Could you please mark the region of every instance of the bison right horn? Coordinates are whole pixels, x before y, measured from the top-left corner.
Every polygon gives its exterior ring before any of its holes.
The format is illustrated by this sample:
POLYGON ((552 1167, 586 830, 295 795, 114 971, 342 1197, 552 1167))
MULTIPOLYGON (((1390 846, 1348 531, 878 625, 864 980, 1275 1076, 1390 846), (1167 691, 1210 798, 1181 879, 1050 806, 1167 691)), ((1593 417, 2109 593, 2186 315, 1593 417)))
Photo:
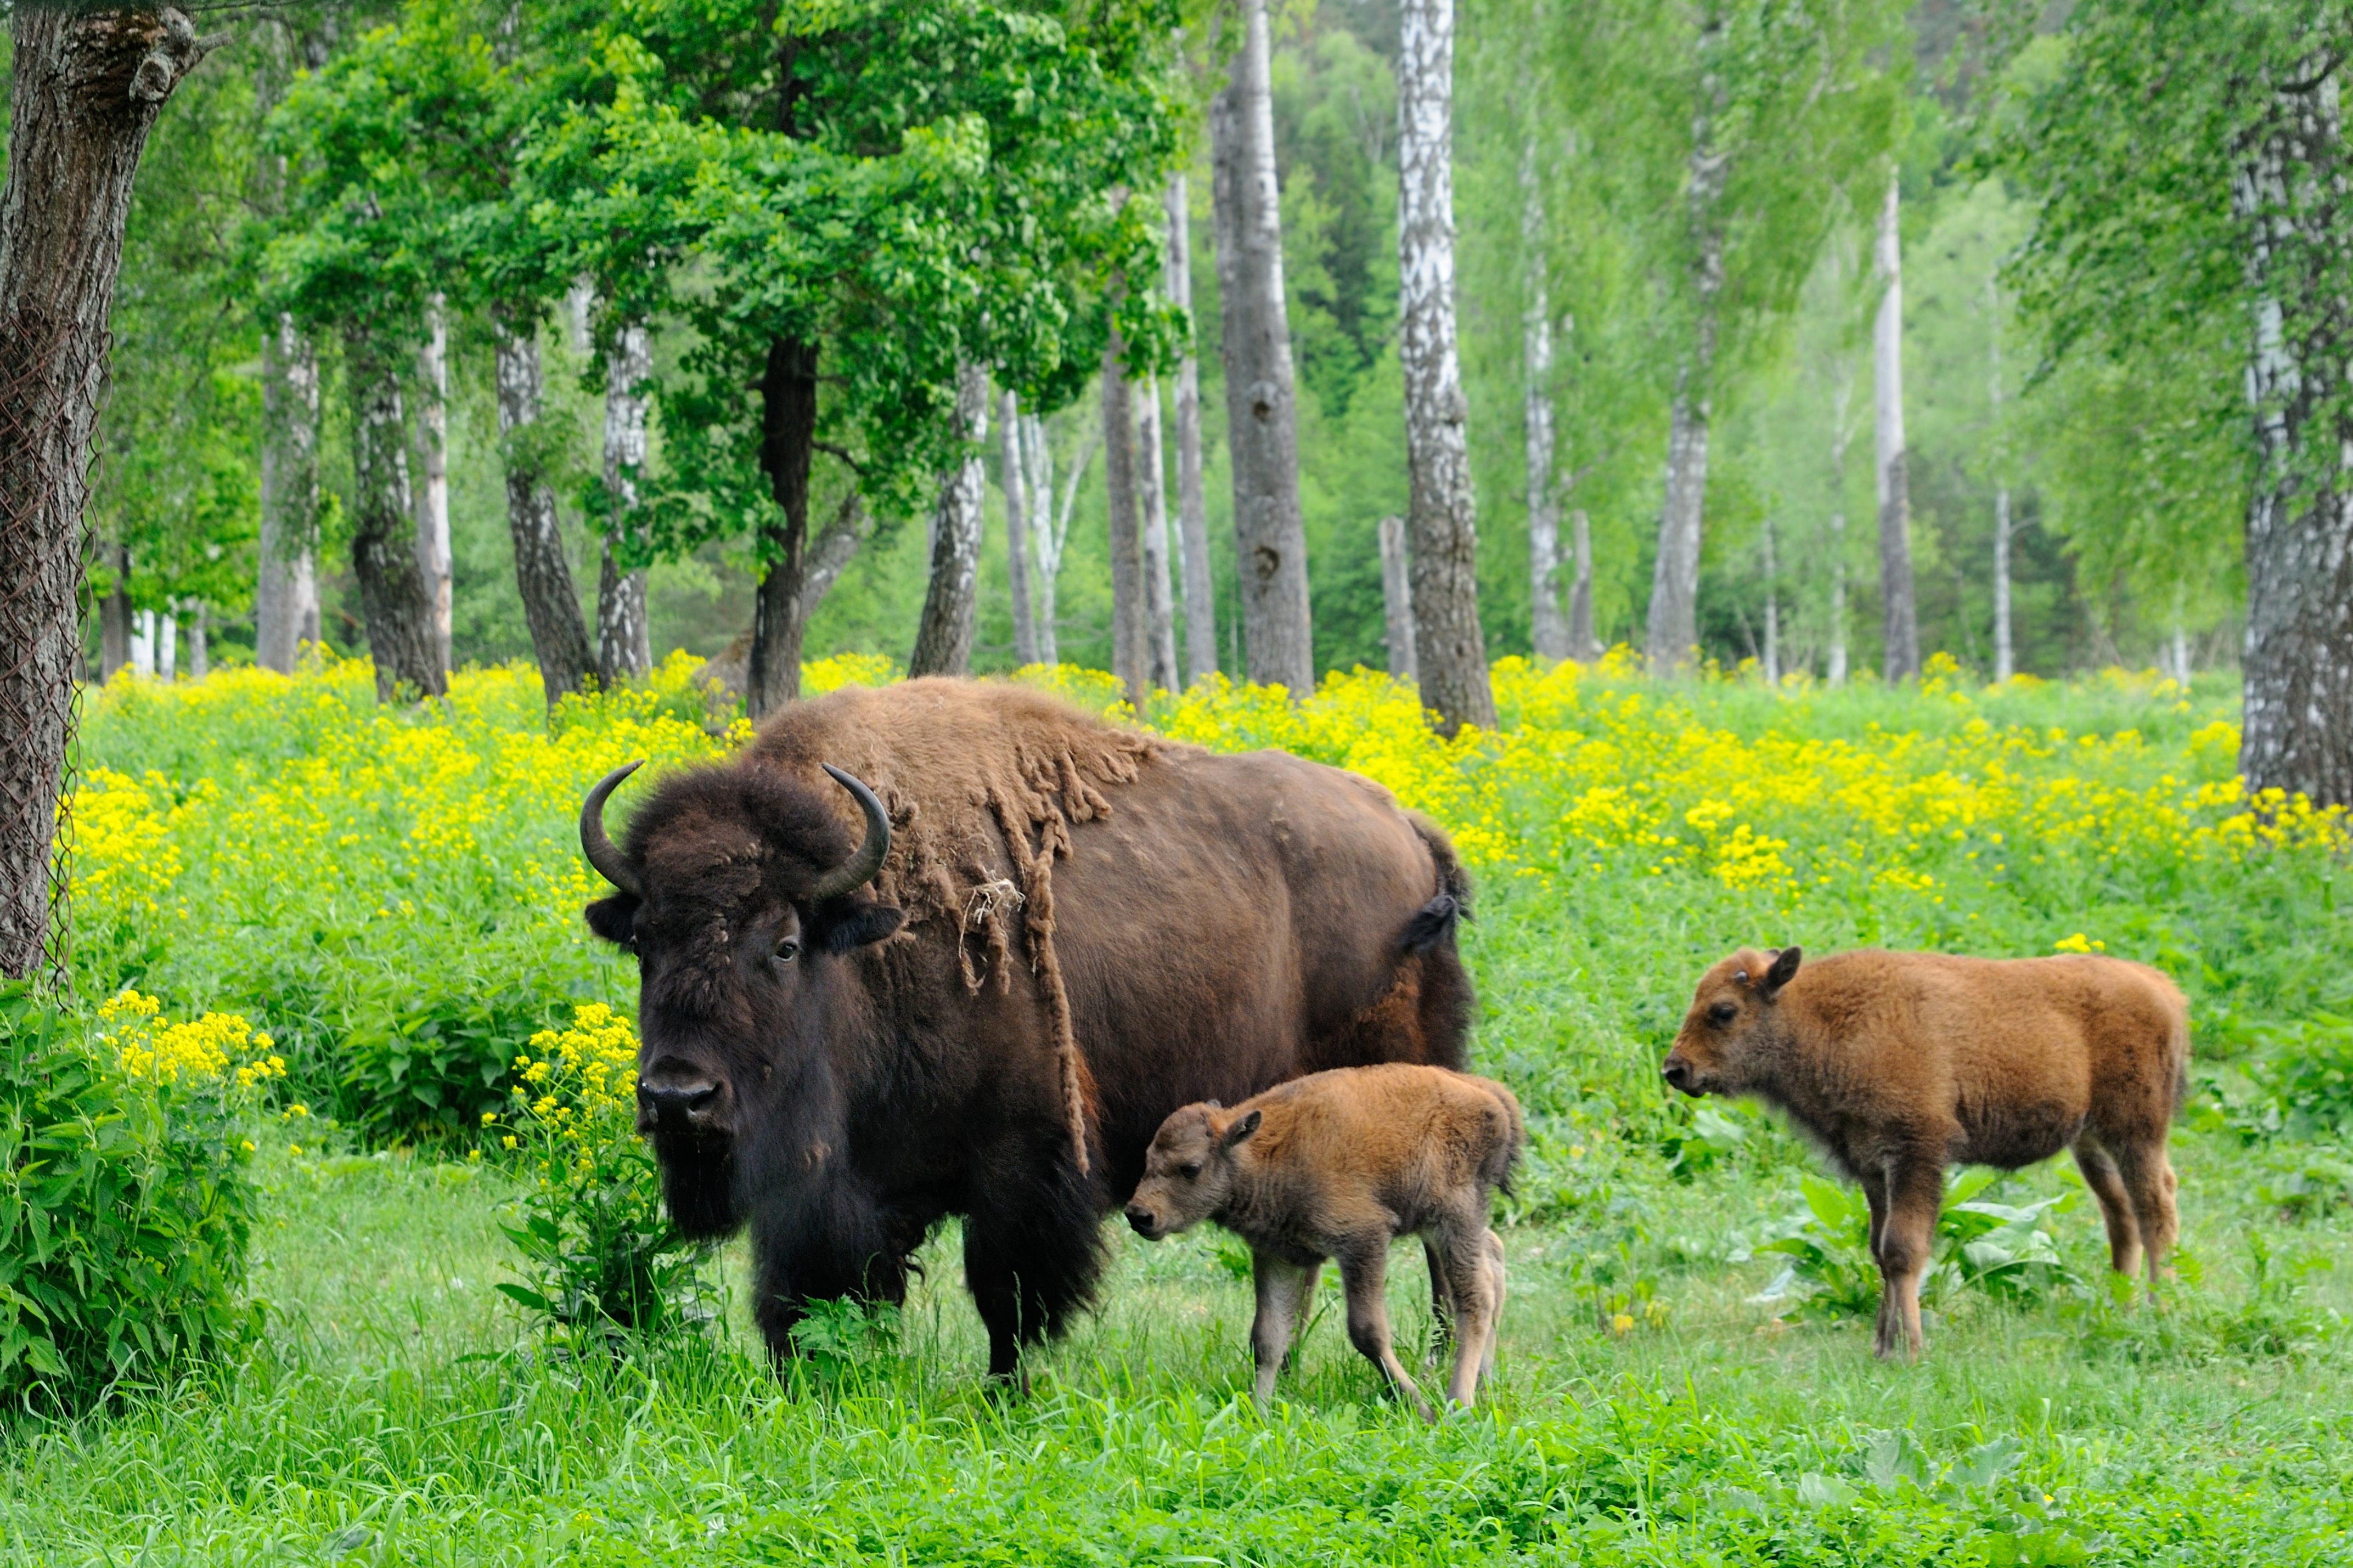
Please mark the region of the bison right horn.
POLYGON ((601 816, 607 799, 619 784, 644 763, 642 758, 610 772, 594 786, 586 798, 580 818, 580 836, 585 856, 595 869, 621 891, 643 899, 643 885, 636 870, 607 834, 601 816))
POLYGON ((849 792, 859 804, 867 824, 863 843, 847 862, 820 880, 812 892, 813 902, 845 895, 871 880, 880 872, 890 850, 891 826, 889 816, 871 790, 854 775, 829 763, 823 764, 825 772, 849 792))

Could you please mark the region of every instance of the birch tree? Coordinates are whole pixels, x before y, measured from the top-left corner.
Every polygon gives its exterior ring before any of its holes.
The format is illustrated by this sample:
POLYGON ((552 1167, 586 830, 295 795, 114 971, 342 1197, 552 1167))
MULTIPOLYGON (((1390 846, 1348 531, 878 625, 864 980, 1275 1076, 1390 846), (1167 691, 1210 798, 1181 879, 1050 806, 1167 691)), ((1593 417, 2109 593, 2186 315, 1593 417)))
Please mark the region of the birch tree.
MULTIPOLYGON (((1179 562, 1186 628, 1185 684, 1218 671, 1217 626, 1203 484, 1198 366, 1194 339, 1188 336, 1176 368, 1173 402, 1176 453, 1177 508, 1176 550, 1179 562)), ((1187 175, 1180 170, 1171 175, 1166 199, 1167 217, 1166 289, 1172 306, 1191 317, 1189 198, 1187 175)))
POLYGON ((1547 238, 1535 138, 1531 134, 1525 142, 1521 161, 1523 265, 1525 292, 1523 312, 1523 384, 1533 647, 1537 658, 1556 661, 1573 657, 1569 627, 1561 612, 1558 584, 1560 502, 1554 485, 1555 438, 1551 386, 1553 340, 1546 250, 1547 238))
POLYGON ((1917 677, 1921 667, 1909 534, 1909 509, 1902 372, 1903 307, 1900 224, 1900 181, 1892 169, 1877 226, 1874 265, 1882 290, 1873 322, 1874 489, 1877 504, 1883 631, 1883 676, 1890 684, 1917 677))
POLYGON ((648 405, 643 387, 652 372, 651 335, 642 321, 623 320, 612 333, 606 362, 602 439, 603 498, 597 619, 597 669, 600 685, 608 689, 626 679, 649 675, 652 662, 646 568, 625 566, 622 561, 643 559, 642 526, 637 515, 638 476, 649 458, 648 405))
POLYGON ((435 644, 445 676, 450 668, 453 625, 453 580, 447 455, 448 426, 448 309, 445 296, 438 292, 427 299, 425 334, 418 356, 414 445, 418 554, 427 593, 435 644))
POLYGON ((927 591, 909 665, 909 675, 963 675, 968 673, 976 610, 976 595, 982 534, 985 473, 978 449, 987 431, 987 374, 984 366, 969 363, 959 368, 955 418, 956 434, 964 447, 942 477, 933 515, 933 549, 927 591))
POLYGON ((1029 580, 1029 540, 1031 521, 1022 445, 1023 421, 1017 395, 1008 387, 999 394, 997 426, 999 447, 999 482, 1005 506, 1008 539, 1008 566, 1017 664, 1025 667, 1040 662, 1034 603, 1029 580))

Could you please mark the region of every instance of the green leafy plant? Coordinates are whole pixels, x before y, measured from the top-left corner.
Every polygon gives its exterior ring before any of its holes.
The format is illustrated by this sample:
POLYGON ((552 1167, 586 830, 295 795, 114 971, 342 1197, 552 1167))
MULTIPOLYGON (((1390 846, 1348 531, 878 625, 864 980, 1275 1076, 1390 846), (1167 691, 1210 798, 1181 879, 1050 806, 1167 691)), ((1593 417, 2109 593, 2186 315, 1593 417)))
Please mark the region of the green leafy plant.
POLYGON ((889 1302, 867 1303, 849 1298, 809 1301, 804 1315, 790 1330, 794 1349, 818 1373, 835 1377, 872 1356, 896 1349, 902 1330, 901 1308, 889 1302))
POLYGON ((153 1001, 129 992, 100 1007, 93 1026, 13 984, 0 989, 0 1397, 83 1409, 125 1381, 150 1380, 201 1358, 235 1350, 257 1330, 260 1312, 243 1294, 256 1195, 246 1172, 254 1147, 242 1130, 268 1080, 283 1075, 268 1037, 254 1035, 241 1017, 210 1014, 190 1024, 170 1024, 153 1001))

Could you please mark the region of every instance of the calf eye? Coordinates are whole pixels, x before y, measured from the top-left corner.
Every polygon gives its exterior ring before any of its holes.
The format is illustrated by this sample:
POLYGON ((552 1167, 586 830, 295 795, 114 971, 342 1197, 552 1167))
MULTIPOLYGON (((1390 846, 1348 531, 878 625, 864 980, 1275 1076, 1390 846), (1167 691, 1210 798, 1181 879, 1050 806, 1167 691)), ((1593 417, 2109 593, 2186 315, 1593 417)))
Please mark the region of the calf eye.
POLYGON ((1712 1021, 1719 1025, 1727 1024, 1736 1016, 1738 1010, 1736 1005, 1729 1002, 1720 1002, 1710 1007, 1709 1016, 1712 1021))
POLYGON ((777 963, 791 963, 799 952, 799 945, 797 942, 788 937, 778 941, 773 951, 773 955, 777 963))
POLYGON ((1201 1173, 1202 1166, 1199 1163, 1191 1163, 1181 1166, 1178 1173, 1187 1180, 1196 1179, 1201 1173))

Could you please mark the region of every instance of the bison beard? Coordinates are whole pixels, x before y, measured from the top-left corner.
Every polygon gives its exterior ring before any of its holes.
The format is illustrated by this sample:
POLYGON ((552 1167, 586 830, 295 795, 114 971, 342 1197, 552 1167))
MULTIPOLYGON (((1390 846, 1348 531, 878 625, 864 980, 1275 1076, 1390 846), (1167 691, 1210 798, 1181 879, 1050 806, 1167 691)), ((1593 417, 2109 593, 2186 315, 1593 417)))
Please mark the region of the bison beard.
POLYGON ((1393 1059, 1460 1067, 1472 997, 1452 940, 1469 892, 1447 840, 1364 779, 1275 752, 1225 758, 1112 727, 1031 690, 933 679, 793 705, 736 762, 666 779, 630 823, 625 852, 603 837, 603 784, 584 810, 584 845, 621 892, 590 907, 591 927, 639 955, 641 1127, 653 1138, 674 1223, 701 1237, 751 1229, 760 1327, 778 1356, 811 1300, 902 1300, 917 1249, 942 1217, 962 1216, 967 1280, 990 1336, 991 1373, 1013 1375, 1020 1347, 1059 1331, 1092 1300, 1103 1263, 1099 1220, 1126 1202, 1162 1118, 1194 1100, 1238 1100, 1303 1071, 1393 1059))

